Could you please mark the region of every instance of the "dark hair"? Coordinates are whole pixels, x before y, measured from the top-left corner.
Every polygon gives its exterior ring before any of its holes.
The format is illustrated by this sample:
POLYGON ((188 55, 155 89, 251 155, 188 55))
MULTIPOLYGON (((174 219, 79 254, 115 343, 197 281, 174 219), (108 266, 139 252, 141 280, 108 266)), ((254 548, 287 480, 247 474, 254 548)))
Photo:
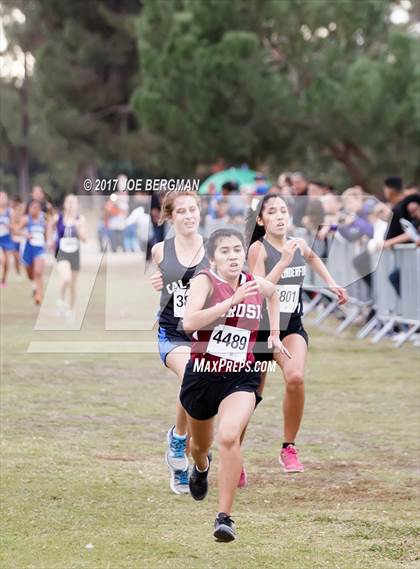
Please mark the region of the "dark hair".
POLYGON ((277 193, 269 194, 268 193, 257 203, 255 208, 251 206, 248 210, 246 218, 245 227, 245 237, 248 248, 256 241, 263 237, 265 233, 265 228, 257 224, 257 217, 260 217, 264 207, 268 200, 278 198, 282 199, 286 203, 284 197, 277 193))
POLYGON ((402 192, 403 188, 403 182, 401 177, 393 176, 392 176, 385 179, 384 184, 385 186, 398 192, 398 193, 402 192))
POLYGON ((312 230, 318 231, 320 227, 323 224, 325 213, 321 202, 318 198, 314 200, 310 200, 307 206, 306 215, 308 216, 310 225, 312 230))
POLYGON ((403 199, 401 203, 402 204, 402 208, 403 216, 404 217, 410 220, 411 218, 410 213, 408 209, 408 205, 412 203, 416 203, 420 206, 420 195, 418 194, 412 194, 403 199))
MULTIPOLYGON (((281 174, 284 175, 284 179, 285 183, 289 185, 289 187, 292 183, 291 175, 289 174, 281 174)), ((275 185, 277 185, 276 183, 275 185)))
POLYGON ((35 199, 31 199, 28 203, 27 207, 28 209, 34 204, 38 204, 42 210, 42 202, 39 200, 35 199))
POLYGON ((206 245, 206 249, 207 255, 210 260, 214 259, 214 254, 218 244, 221 238, 234 236, 239 240, 244 248, 245 250, 245 243, 244 238, 242 232, 241 234, 238 230, 226 228, 224 229, 219 229, 213 232, 208 239, 206 245))
POLYGON ((237 184, 231 181, 226 181, 228 182, 223 183, 221 187, 229 192, 232 192, 237 191, 238 187, 237 184))
POLYGON ((310 180, 309 183, 310 184, 318 186, 326 189, 330 187, 325 183, 321 181, 314 180, 310 180))

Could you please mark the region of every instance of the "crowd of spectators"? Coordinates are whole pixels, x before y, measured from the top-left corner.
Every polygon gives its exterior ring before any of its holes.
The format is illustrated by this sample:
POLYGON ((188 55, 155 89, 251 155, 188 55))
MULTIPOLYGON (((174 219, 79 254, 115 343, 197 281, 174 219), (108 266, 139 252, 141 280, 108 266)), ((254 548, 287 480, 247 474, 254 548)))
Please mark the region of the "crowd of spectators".
MULTIPOLYGON (((281 173, 276 183, 271 184, 263 174, 257 175, 254 184, 238 186, 234 180, 225 182, 219 191, 210 183, 207 195, 201 197, 201 231, 206 238, 216 229, 227 226, 243 227, 248 207, 256 197, 269 193, 282 195, 288 205, 292 222, 292 232, 299 233, 305 232, 313 236, 313 248, 323 257, 327 257, 329 244, 333 238, 359 243, 361 252, 353 261, 355 267, 370 288, 370 266, 377 251, 405 242, 420 242, 420 195, 417 187, 413 185, 405 187, 400 177, 390 177, 384 180, 382 201, 367 195, 361 186, 353 186, 340 193, 329 184, 318 180, 310 180, 303 172, 281 173)), ((112 251, 149 251, 153 244, 163 240, 171 227, 159 225, 161 192, 142 193, 131 195, 124 191, 126 176, 120 175, 118 189, 106 202, 98 228, 98 238, 102 251, 108 244, 112 251)), ((398 290, 398 278, 392 280, 398 290)))

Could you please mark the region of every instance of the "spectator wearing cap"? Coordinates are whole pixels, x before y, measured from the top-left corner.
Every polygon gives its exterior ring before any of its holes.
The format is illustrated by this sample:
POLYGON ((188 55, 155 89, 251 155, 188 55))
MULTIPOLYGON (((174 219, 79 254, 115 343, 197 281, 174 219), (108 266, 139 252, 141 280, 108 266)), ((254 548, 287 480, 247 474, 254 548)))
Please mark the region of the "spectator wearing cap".
POLYGON ((245 216, 246 208, 246 202, 240 194, 238 190, 238 186, 235 182, 231 182, 227 181, 222 185, 221 192, 222 196, 226 199, 229 205, 228 213, 229 217, 234 218, 240 216, 245 216))
POLYGON ((267 178, 264 174, 260 173, 257 173, 255 177, 255 194, 258 195, 264 195, 268 192, 269 188, 268 181, 267 183, 267 178))

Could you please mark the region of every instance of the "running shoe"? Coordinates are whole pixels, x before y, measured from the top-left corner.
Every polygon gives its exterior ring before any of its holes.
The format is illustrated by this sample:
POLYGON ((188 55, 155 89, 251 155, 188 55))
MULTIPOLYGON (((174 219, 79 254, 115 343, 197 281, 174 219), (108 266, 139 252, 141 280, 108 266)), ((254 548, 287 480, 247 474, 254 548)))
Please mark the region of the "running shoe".
POLYGON ((199 501, 203 500, 207 496, 208 490, 208 476, 210 467, 211 459, 211 454, 208 457, 208 469, 204 472, 199 472, 195 464, 192 469, 189 479, 189 486, 190 492, 194 500, 199 501))
POLYGON ((222 512, 218 514, 218 515, 215 521, 214 528, 214 536, 218 542, 228 542, 232 541, 236 538, 236 534, 233 526, 234 522, 229 515, 222 512))
POLYGON ((174 435, 174 431, 175 427, 172 427, 167 434, 167 438, 168 448, 165 455, 165 459, 168 466, 170 470, 174 471, 178 470, 183 471, 187 471, 189 465, 188 458, 186 452, 187 438, 181 438, 174 435))
POLYGON ((304 468, 298 457, 298 452, 296 448, 292 445, 287 445, 289 446, 281 450, 279 458, 279 463, 283 465, 283 469, 285 473, 294 473, 303 472, 304 468))
POLYGON ((67 323, 71 324, 75 323, 76 319, 76 317, 75 312, 69 309, 69 310, 66 311, 65 316, 67 323))
POLYGON ((248 483, 247 471, 246 471, 245 467, 242 467, 242 468, 239 480, 237 487, 241 489, 242 488, 246 487, 248 483))
POLYGON ((186 471, 178 470, 171 470, 170 487, 172 491, 176 494, 180 495, 185 494, 190 494, 189 485, 189 474, 188 469, 186 471))
POLYGON ((65 316, 68 309, 66 302, 60 299, 58 301, 57 299, 56 310, 56 314, 57 316, 61 317, 65 316))

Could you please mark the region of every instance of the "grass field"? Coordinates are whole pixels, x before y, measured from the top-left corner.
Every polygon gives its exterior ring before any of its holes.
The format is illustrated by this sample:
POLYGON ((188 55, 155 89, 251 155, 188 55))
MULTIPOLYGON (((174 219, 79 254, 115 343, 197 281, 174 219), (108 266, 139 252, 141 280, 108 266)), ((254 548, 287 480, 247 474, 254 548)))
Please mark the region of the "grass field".
MULTIPOLYGON (((210 536, 216 509, 215 467, 210 477, 212 486, 208 499, 202 503, 170 493, 167 469, 163 460, 166 431, 172 420, 177 384, 170 372, 163 368, 156 354, 27 354, 30 340, 85 339, 108 340, 140 338, 142 333, 103 332, 99 301, 91 300, 83 332, 33 332, 37 311, 31 304, 26 281, 14 281, 2 294, 2 381, 1 385, 2 433, 1 490, 2 557, 0 563, 3 569, 135 569, 139 568, 244 569, 276 568, 295 569, 418 568, 416 542, 419 507, 418 482, 419 387, 417 354, 410 345, 396 351, 384 342, 380 347, 354 341, 351 335, 337 340, 330 331, 312 332, 307 377, 307 404, 299 446, 306 473, 287 477, 281 473, 277 461, 280 438, 282 382, 278 372, 270 376, 264 400, 252 420, 244 450, 250 481, 249 488, 238 492, 233 515, 237 523, 238 540, 231 544, 215 544, 210 536)), ((96 297, 100 299, 104 281, 100 275, 96 297)))

